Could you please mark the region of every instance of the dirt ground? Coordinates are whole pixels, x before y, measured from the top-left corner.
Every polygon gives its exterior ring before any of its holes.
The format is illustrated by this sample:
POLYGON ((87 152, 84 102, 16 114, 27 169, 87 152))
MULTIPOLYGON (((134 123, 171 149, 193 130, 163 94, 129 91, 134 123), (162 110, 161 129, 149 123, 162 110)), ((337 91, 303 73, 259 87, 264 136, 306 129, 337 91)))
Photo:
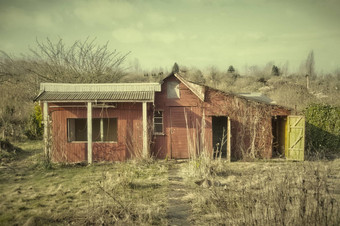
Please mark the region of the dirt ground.
POLYGON ((191 214, 191 205, 188 199, 187 200, 187 196, 190 192, 190 189, 185 182, 183 177, 180 173, 180 169, 181 165, 179 165, 187 162, 177 162, 176 164, 169 168, 168 173, 169 186, 168 189, 168 202, 167 213, 168 225, 189 225, 189 218, 191 214))

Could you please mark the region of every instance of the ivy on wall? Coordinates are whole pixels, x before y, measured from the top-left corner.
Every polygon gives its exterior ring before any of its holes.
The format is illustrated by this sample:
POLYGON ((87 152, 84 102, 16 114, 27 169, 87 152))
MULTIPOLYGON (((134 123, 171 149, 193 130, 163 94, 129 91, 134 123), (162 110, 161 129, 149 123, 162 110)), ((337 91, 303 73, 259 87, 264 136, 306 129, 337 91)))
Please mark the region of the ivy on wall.
POLYGON ((329 152, 340 151, 340 107, 336 106, 327 105, 321 104, 311 104, 304 110, 304 114, 306 118, 306 144, 310 151, 316 152, 323 151, 329 152))

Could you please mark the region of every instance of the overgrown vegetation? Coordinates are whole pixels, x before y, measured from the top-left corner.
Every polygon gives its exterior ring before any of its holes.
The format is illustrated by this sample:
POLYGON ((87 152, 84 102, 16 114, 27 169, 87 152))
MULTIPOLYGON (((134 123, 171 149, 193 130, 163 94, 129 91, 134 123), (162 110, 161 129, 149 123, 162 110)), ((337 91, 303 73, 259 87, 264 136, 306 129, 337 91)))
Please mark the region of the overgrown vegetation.
MULTIPOLYGON (((305 162, 301 163, 287 162, 277 162, 235 163, 229 164, 216 160, 212 160, 210 167, 203 166, 204 169, 209 169, 209 175, 208 179, 203 179, 197 174, 187 180, 192 184, 192 192, 187 195, 192 198, 193 214, 190 221, 198 225, 208 224, 211 225, 338 225, 340 222, 339 207, 339 185, 337 179, 339 176, 339 161, 323 163, 317 162, 305 162)), ((182 172, 186 173, 187 168, 182 172)))
POLYGON ((87 167, 80 165, 53 165, 53 169, 47 170, 42 165, 43 160, 42 141, 19 144, 24 150, 17 160, 1 164, 0 173, 0 190, 1 194, 0 201, 0 225, 26 224, 45 225, 73 224, 78 225, 110 225, 114 224, 123 225, 162 225, 166 224, 166 213, 167 165, 160 162, 129 162, 110 164, 97 164, 87 167))
POLYGON ((43 128, 42 121, 43 119, 41 106, 37 103, 36 103, 34 107, 34 111, 30 116, 28 120, 26 129, 25 134, 28 138, 32 140, 37 139, 41 139, 43 134, 43 128))
MULTIPOLYGON (((31 225, 63 225, 67 224, 84 225, 165 225, 169 223, 167 212, 168 207, 169 181, 168 169, 176 162, 158 161, 133 161, 114 163, 101 163, 85 166, 81 164, 65 165, 56 164, 49 170, 43 167, 43 146, 41 141, 33 141, 17 144, 22 149, 14 159, 1 163, 0 170, 0 225, 26 224, 31 225)), ((340 192, 340 163, 339 159, 332 161, 295 162, 277 161, 237 162, 229 163, 220 158, 215 159, 202 154, 188 162, 176 165, 185 183, 182 201, 191 203, 192 209, 188 214, 188 222, 195 225, 215 225, 219 224, 232 225, 338 225, 340 220, 339 212, 340 192)), ((173 190, 171 194, 177 194, 173 190)))
POLYGON ((340 107, 322 104, 313 104, 306 108, 304 112, 306 119, 306 124, 307 150, 311 152, 311 154, 324 154, 328 155, 332 153, 340 153, 340 107))

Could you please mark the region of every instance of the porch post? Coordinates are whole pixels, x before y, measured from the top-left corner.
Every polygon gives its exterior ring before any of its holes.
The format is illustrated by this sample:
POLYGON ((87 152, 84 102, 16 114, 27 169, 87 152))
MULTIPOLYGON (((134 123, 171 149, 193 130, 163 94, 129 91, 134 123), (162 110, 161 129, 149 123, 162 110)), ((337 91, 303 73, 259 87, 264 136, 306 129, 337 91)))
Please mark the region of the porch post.
POLYGON ((228 117, 227 132, 227 161, 230 162, 231 160, 231 122, 230 117, 228 117))
POLYGON ((48 111, 48 102, 44 101, 46 102, 43 102, 43 114, 44 132, 44 149, 45 157, 49 158, 49 128, 48 111))
POLYGON ((147 122, 147 102, 143 102, 142 109, 143 126, 143 157, 147 157, 148 155, 148 139, 147 122))
POLYGON ((87 150, 88 164, 91 164, 92 162, 92 102, 88 102, 87 107, 87 150))

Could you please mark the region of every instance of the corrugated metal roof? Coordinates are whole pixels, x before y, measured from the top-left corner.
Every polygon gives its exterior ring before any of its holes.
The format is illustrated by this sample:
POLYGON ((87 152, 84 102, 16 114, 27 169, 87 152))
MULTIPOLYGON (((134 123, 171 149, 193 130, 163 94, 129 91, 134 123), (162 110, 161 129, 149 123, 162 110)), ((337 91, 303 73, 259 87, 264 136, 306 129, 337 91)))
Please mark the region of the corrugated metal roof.
POLYGON ((239 93, 237 94, 246 98, 246 99, 253 100, 260 102, 266 103, 269 104, 275 104, 276 102, 261 93, 257 93, 255 92, 253 93, 239 93))
POLYGON ((38 96, 35 101, 41 100, 42 101, 78 101, 91 100, 104 101, 108 100, 115 101, 154 101, 154 91, 132 91, 126 92, 122 91, 110 92, 47 92, 45 91, 38 96))
POLYGON ((133 91, 154 91, 160 92, 161 90, 161 85, 158 83, 105 83, 97 84, 99 83, 91 84, 82 84, 60 83, 41 83, 40 86, 40 90, 42 91, 59 92, 115 92, 122 91, 126 92, 133 91))

